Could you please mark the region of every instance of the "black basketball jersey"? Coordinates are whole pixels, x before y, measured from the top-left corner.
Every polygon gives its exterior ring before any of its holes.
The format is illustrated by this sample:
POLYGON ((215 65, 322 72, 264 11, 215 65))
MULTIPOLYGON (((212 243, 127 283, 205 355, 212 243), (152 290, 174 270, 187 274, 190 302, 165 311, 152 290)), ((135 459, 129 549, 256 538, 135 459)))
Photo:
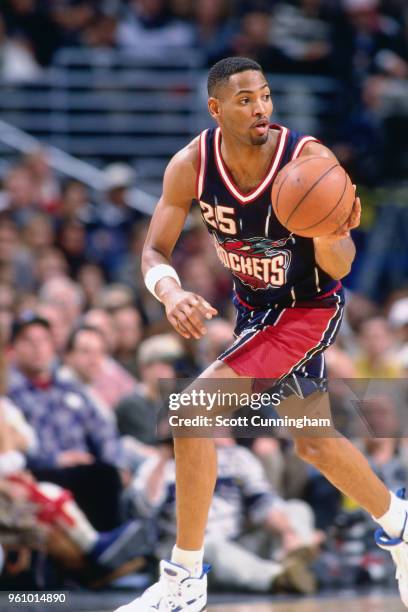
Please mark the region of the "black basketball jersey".
POLYGON ((290 161, 297 158, 305 144, 317 139, 275 124, 270 127, 280 131, 276 148, 265 178, 251 193, 243 194, 235 184, 221 156, 221 128, 208 129, 201 133, 199 140, 199 158, 197 178, 197 198, 203 219, 214 240, 216 251, 222 263, 233 274, 235 290, 239 297, 251 306, 262 307, 266 305, 297 306, 329 291, 338 284, 318 266, 315 260, 313 240, 290 233, 277 219, 271 203, 271 190, 275 175, 290 161))

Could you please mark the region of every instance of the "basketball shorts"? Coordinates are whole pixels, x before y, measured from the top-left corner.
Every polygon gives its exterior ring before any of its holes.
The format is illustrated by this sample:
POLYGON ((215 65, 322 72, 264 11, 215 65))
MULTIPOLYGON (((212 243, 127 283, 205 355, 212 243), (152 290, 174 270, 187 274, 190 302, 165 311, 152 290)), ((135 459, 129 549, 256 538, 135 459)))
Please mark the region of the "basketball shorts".
POLYGON ((280 381, 291 375, 306 379, 325 379, 326 375, 324 352, 334 341, 340 327, 344 306, 344 293, 340 282, 331 292, 295 307, 280 308, 277 306, 264 309, 254 308, 245 303, 236 295, 232 298, 237 311, 237 321, 234 334, 236 338, 235 342, 218 357, 241 376, 280 381))

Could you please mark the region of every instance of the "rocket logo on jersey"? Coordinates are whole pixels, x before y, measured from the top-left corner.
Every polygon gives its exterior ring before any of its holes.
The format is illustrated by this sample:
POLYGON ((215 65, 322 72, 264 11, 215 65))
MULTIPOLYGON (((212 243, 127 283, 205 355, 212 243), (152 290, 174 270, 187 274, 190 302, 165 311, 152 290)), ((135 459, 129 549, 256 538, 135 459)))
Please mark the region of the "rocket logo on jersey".
POLYGON ((217 253, 223 265, 239 278, 241 282, 255 290, 261 290, 282 287, 286 282, 291 259, 291 252, 286 249, 279 248, 285 245, 291 238, 290 236, 276 241, 262 237, 257 237, 241 239, 221 239, 214 233, 214 241, 217 253))

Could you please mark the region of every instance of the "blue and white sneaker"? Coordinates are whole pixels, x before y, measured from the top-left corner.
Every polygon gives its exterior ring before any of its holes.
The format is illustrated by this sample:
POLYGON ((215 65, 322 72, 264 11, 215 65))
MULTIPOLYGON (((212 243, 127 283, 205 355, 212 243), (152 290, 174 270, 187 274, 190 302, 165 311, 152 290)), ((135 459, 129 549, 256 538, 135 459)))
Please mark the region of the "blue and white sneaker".
POLYGON ((117 609, 115 612, 202 612, 206 609, 207 601, 207 576, 210 566, 205 565, 201 577, 197 578, 193 578, 188 570, 180 566, 169 561, 161 561, 160 566, 160 577, 159 581, 146 590, 141 596, 132 602, 117 609))
MULTIPOLYGON (((390 552, 396 567, 396 578, 398 582, 400 596, 403 603, 408 609, 408 543, 403 540, 402 537, 394 538, 390 538, 384 530, 380 528, 375 533, 375 540, 378 546, 387 551, 390 552)), ((396 496, 402 499, 405 499, 405 487, 397 491, 396 496)), ((407 512, 404 525, 400 535, 403 535, 407 527, 408 519, 408 512, 407 512)))

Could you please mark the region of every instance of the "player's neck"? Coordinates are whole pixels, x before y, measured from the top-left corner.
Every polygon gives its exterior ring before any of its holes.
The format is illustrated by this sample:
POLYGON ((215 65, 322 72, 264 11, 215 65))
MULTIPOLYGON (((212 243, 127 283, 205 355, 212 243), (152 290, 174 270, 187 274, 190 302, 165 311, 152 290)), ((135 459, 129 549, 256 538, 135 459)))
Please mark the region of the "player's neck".
POLYGON ((278 136, 278 132, 274 130, 269 130, 268 135, 268 140, 263 144, 258 146, 250 144, 246 144, 236 140, 227 133, 222 133, 221 146, 221 154, 224 161, 232 173, 245 176, 252 175, 263 175, 269 166, 272 157, 276 148, 278 136))

